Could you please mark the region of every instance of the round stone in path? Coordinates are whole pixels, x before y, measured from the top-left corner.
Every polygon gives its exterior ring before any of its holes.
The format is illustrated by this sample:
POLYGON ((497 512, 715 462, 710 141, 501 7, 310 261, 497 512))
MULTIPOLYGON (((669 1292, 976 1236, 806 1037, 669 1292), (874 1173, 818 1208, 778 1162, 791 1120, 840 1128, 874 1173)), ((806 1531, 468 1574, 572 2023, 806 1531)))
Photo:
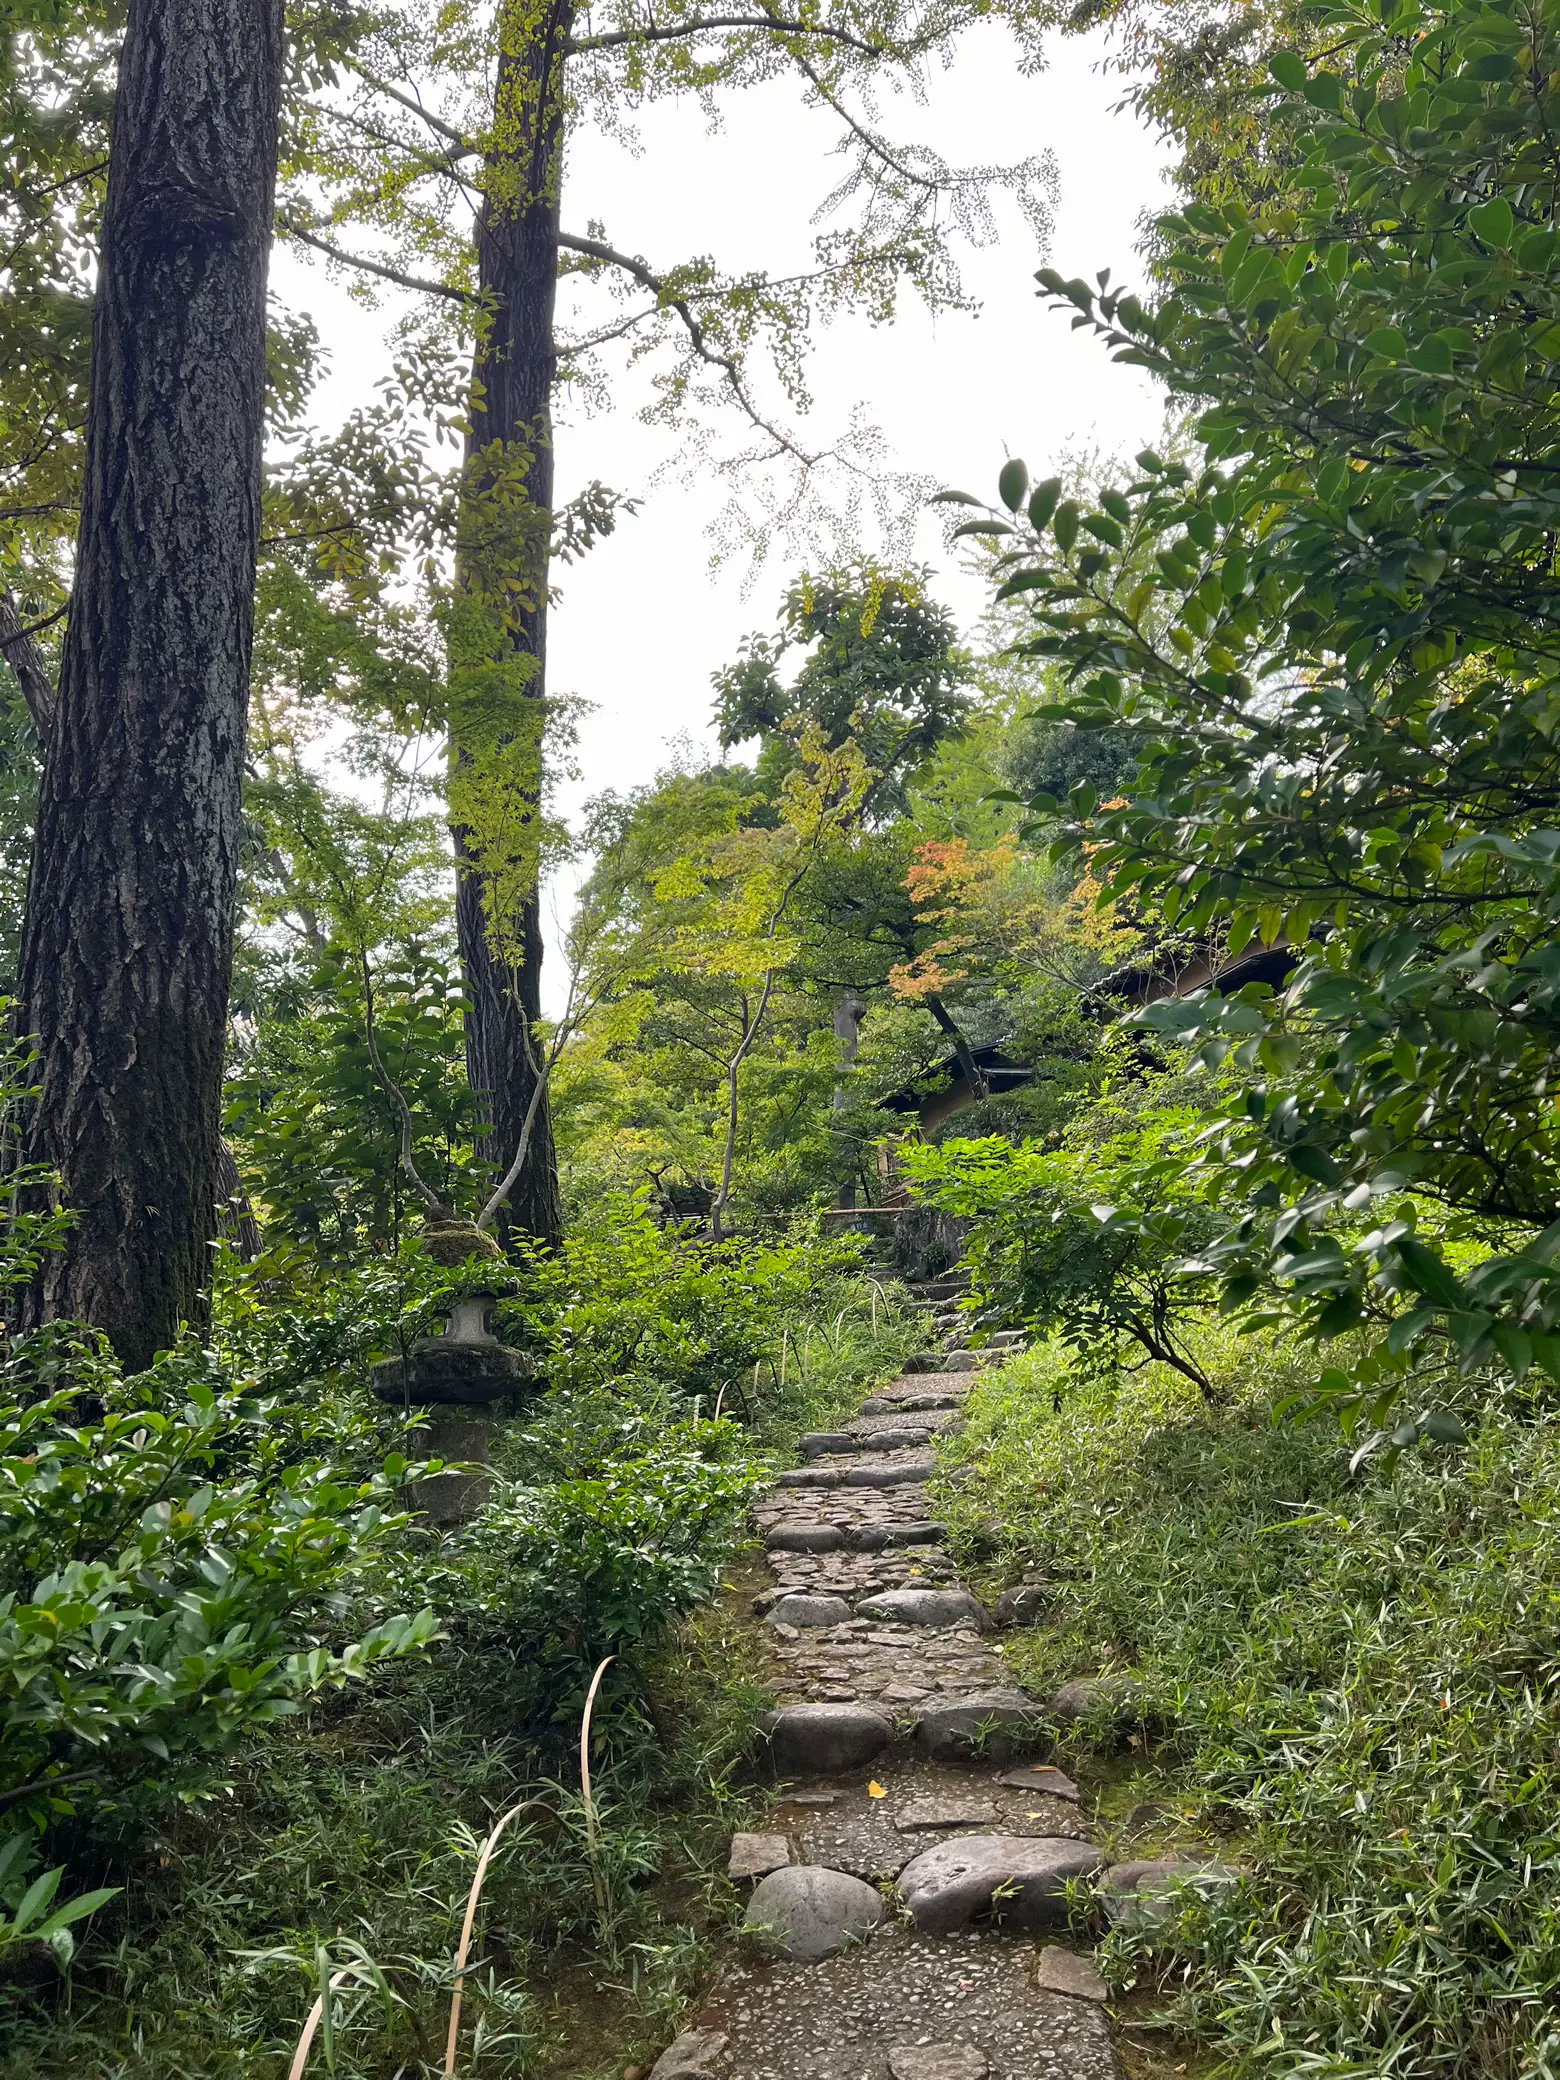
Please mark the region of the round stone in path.
POLYGON ((849 1622, 853 1614, 851 1606, 844 1598, 825 1594, 791 1594, 780 1597, 771 1608, 768 1615, 773 1623, 798 1627, 827 1628, 849 1622))
POLYGON ((851 1464, 844 1470, 843 1483, 844 1487, 886 1488, 919 1484, 931 1478, 936 1470, 936 1460, 929 1456, 919 1456, 897 1462, 887 1457, 879 1464, 851 1464))
POLYGON ((990 2070, 989 2063, 983 2052, 968 2043, 950 2042, 939 2044, 921 2044, 891 2047, 888 2054, 889 2070, 893 2080, 986 2080, 990 2070))
POLYGON ((1238 1885, 1242 1873, 1216 1862, 1198 1862, 1187 1859, 1135 1860, 1109 1867, 1100 1885, 1100 1900, 1108 1920, 1133 1928, 1153 1928, 1172 1919, 1179 1909, 1183 1887, 1205 1897, 1238 1885))
POLYGON ((817 1522, 803 1522, 779 1526, 769 1532, 765 1541, 767 1550, 798 1552, 830 1552, 843 1550, 846 1542, 843 1532, 835 1526, 817 1522))
POLYGON ((1132 1724, 1138 1715, 1138 1690, 1129 1679, 1118 1676, 1078 1677, 1063 1684, 1052 1697, 1048 1706, 1049 1716, 1061 1723, 1100 1721, 1119 1728, 1132 1724))
POLYGON ((915 1733, 915 1745, 931 1760, 946 1765, 983 1759, 1002 1767, 1014 1761, 1027 1748, 1032 1750, 1043 1738, 1033 1701, 1018 1691, 995 1690, 966 1695, 952 1703, 923 1712, 915 1733))
POLYGON ((850 1940, 864 1938, 883 1920, 886 1910, 882 1896, 872 1885, 840 1871, 814 1866, 798 1866, 770 1873, 755 1889, 744 1917, 744 1928, 768 1932, 775 1940, 778 1956, 794 1962, 815 1963, 836 1953, 850 1940))
POLYGON ((824 1776, 844 1773, 868 1764, 889 1745, 894 1733, 889 1719, 859 1704, 803 1704, 792 1705, 776 1715, 769 1728, 771 1755, 776 1769, 785 1775, 824 1776))
POLYGON ((859 1614, 893 1623, 932 1627, 971 1627, 978 1631, 990 1629, 990 1621, 984 1609, 969 1591, 956 1588, 944 1589, 905 1587, 878 1594, 859 1605, 859 1614))
POLYGON ((898 1887, 921 1933, 940 1935, 962 1927, 992 1904, 999 1889, 1002 1894, 1000 1910, 1004 1926, 1028 1932, 1056 1926, 1066 1919, 1065 1885, 1070 1879, 1093 1876, 1101 1867, 1102 1859, 1092 1846, 1069 1838, 972 1835, 941 1843, 910 1862, 901 1872, 898 1887))

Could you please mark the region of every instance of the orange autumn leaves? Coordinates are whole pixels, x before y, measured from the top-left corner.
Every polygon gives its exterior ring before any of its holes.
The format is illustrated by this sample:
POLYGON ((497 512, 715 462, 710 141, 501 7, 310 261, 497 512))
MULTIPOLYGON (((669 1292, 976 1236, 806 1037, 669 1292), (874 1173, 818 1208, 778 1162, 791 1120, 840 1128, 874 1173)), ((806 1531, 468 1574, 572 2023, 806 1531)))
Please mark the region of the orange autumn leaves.
POLYGON ((1058 888, 1055 875, 1021 849, 1015 836, 1010 832, 981 847, 962 837, 926 840, 917 847, 904 882, 921 925, 936 935, 908 961, 896 965, 889 974, 889 987, 902 1002, 921 1003, 959 983, 980 980, 1012 985, 1035 971, 1073 965, 1079 957, 1109 960, 1122 953, 1133 935, 1120 924, 1090 873, 1069 888, 1058 888))

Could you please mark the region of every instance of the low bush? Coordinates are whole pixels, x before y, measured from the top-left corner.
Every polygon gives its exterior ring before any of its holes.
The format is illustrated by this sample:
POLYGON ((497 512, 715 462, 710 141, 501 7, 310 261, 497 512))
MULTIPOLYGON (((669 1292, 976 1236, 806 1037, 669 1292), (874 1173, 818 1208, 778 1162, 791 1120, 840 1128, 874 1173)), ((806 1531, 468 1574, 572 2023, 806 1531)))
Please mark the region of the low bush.
MULTIPOLYGON (((630 1200, 550 1258, 519 1264, 499 1330, 540 1355, 546 1385, 498 1430, 492 1505, 463 1532, 434 1539, 399 1523, 393 1493, 418 1437, 363 1391, 367 1365, 434 1328, 445 1296, 463 1283, 408 1248, 346 1270, 295 1251, 222 1268, 211 1351, 183 1350, 129 1384, 90 1345, 34 1354, 25 1410, 62 1464, 85 1461, 74 1509, 129 1516, 115 1552, 135 1547, 147 1509, 170 1503, 153 1555, 194 1615, 219 1592, 200 1572, 200 1527, 221 1524, 248 1596, 278 1598, 252 1719, 228 1726, 219 1659, 248 1668, 230 1626, 214 1643, 212 1695, 194 1689, 157 1729, 169 1759, 133 1745, 93 1815, 42 1815, 45 1859, 67 1862, 62 1898, 88 1884, 118 1889, 89 1922, 62 2007, 48 1985, 0 1984, 3 2080, 165 2080, 173 2072, 232 2080, 284 2070, 303 2014, 332 1969, 371 1959, 382 1988, 332 2042, 338 2075, 377 2080, 438 2064, 459 1921, 478 1846, 497 1815, 524 1798, 541 1802, 511 1829, 484 1893, 481 1964, 468 1986, 462 2071, 520 2080, 549 2066, 583 2074, 664 2045, 676 2007, 724 1928, 730 1900, 708 1877, 729 1831, 753 1816, 743 1763, 762 1704, 746 1635, 714 1599, 766 1453, 899 1364, 917 1329, 867 1277, 855 1249, 807 1242, 709 1247, 654 1223, 630 1200), (381 1657, 360 1684, 329 1692, 380 1613, 428 1607, 442 1634, 424 1659, 381 1657), (282 1526, 265 1545, 261 1517, 313 1506, 318 1596, 287 1603, 282 1526), (587 1837, 578 1790, 579 1713, 593 1667, 612 1653, 593 1719, 596 1829, 587 1837), (308 1648, 311 1707, 284 1720, 290 1657, 308 1648), (339 1545, 330 1511, 356 1497, 362 1567, 339 1545), (268 1552, 277 1574, 247 1582, 268 1552)), ((39 1543, 66 1551, 70 1538, 54 1524, 39 1543)))

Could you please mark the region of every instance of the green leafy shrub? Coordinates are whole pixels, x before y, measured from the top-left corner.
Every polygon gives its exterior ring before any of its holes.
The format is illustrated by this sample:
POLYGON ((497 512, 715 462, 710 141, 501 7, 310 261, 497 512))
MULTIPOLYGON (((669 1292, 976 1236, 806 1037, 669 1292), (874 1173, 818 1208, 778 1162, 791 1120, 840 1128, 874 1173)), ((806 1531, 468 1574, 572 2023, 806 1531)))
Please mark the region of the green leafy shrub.
POLYGON ((1224 1226, 1186 1175, 1187 1151, 1202 1121, 1188 1108, 1147 1111, 1123 1132, 1121 1118, 1100 1110, 1082 1114, 1061 1145, 1026 1142, 1017 1147, 1001 1137, 904 1148, 898 1160, 919 1201, 971 1225, 962 1258, 972 1271, 971 1304, 1040 1330, 1055 1330, 1091 1367, 1115 1370, 1127 1353, 1169 1364, 1212 1399, 1220 1392, 1194 1357, 1186 1331, 1208 1304, 1208 1281, 1195 1256, 1224 1226))
MULTIPOLYGON (((754 1377, 777 1386, 787 1343, 801 1325, 840 1310, 872 1313, 859 1246, 853 1240, 760 1242, 738 1237, 716 1245, 691 1233, 657 1226, 643 1193, 611 1200, 557 1250, 533 1256, 525 1270, 522 1297, 500 1316, 544 1351, 550 1377, 578 1387, 638 1377, 657 1380, 686 1397, 702 1397, 710 1406, 725 1389, 728 1406, 755 1420, 754 1377)), ((891 1342, 897 1323, 885 1305, 881 1317, 891 1342)))
POLYGON ((487 1510, 475 1537, 497 1563, 492 1576, 500 1596, 544 1654, 588 1661, 663 1636, 670 1623, 709 1598, 717 1583, 735 1521, 756 1487, 761 1469, 750 1457, 716 1457, 735 1443, 734 1426, 724 1422, 669 1426, 637 1456, 623 1456, 594 1476, 514 1489, 487 1510))
POLYGON ((0 1373, 0 1699, 0 1807, 15 1824, 41 1827, 78 1805, 188 1795, 242 1732, 296 1711, 304 1698, 355 1679, 380 1659, 418 1650, 434 1633, 433 1615, 380 1615, 363 1630, 344 1625, 346 1589, 366 1590, 365 1563, 406 1520, 394 1506, 408 1463, 397 1453, 364 1478, 309 1449, 317 1440, 307 1413, 240 1390, 208 1353, 182 1349, 127 1383, 99 1340, 54 1329, 20 1342, 0 1373))

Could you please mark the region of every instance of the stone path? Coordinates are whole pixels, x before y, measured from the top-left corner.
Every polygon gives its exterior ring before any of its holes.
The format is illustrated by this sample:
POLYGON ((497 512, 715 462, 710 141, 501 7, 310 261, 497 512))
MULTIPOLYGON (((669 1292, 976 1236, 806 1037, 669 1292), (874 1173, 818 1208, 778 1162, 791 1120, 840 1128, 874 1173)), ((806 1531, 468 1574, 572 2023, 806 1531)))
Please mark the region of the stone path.
MULTIPOLYGON (((1107 1913, 1139 1883, 1152 1892, 1160 1865, 1105 1872, 1071 1781, 1044 1761, 1043 1722, 1007 1676, 992 1619, 958 1580, 925 1493, 936 1435, 958 1421, 960 1405, 987 1354, 958 1346, 867 1398, 853 1423, 802 1440, 802 1464, 778 1479, 753 1513, 774 1585, 756 1601, 767 1632, 776 1709, 766 1728, 779 1791, 768 1832, 734 1839, 729 1875, 753 1889, 746 1913, 760 1953, 724 1977, 695 2020, 653 2067, 651 2080, 1116 2080, 1102 1981, 1068 1937, 1069 1891, 1099 1887, 1107 1913)), ((925 1284, 918 1295, 937 1333, 958 1343, 957 1279, 925 1284)))

